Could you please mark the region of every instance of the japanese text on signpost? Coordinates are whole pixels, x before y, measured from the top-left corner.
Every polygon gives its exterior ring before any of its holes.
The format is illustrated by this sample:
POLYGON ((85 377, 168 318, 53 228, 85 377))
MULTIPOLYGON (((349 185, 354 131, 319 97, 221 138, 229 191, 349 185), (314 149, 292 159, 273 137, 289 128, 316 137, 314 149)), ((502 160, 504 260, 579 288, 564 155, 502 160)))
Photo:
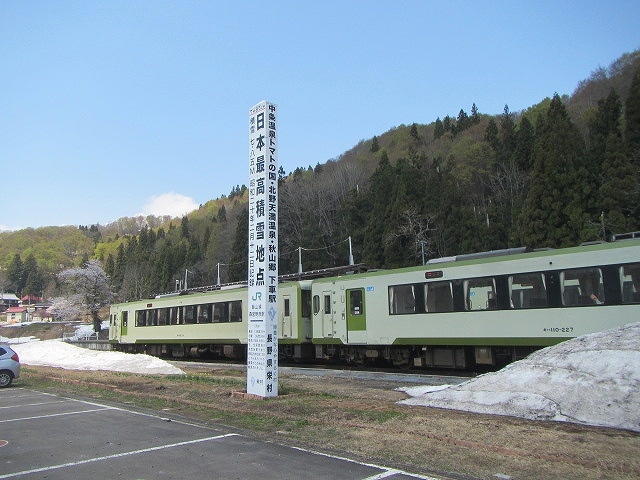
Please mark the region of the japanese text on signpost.
POLYGON ((247 361, 247 393, 267 397, 278 396, 278 196, 277 131, 277 107, 273 104, 263 101, 249 110, 249 218, 248 241, 248 338, 247 361))

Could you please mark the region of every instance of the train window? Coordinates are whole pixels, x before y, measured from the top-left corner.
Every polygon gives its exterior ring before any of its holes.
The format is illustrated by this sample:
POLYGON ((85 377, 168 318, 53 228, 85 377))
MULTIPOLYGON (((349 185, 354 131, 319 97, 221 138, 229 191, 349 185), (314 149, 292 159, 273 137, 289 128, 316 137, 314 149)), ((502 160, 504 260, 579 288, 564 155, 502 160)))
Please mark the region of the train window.
POLYGON ((138 310, 140 311, 136 311, 136 326, 140 327, 141 326, 146 326, 146 311, 142 310, 138 310))
POLYGON ((227 304, 224 302, 219 302, 214 304, 213 313, 213 323, 221 323, 229 321, 227 311, 227 304))
POLYGON ((184 306, 184 323, 187 324, 192 324, 196 323, 196 306, 194 305, 184 306))
POLYGON ((621 266, 621 275, 623 303, 640 303, 640 264, 633 264, 629 265, 621 266))
POLYGON ((157 311, 156 309, 152 309, 147 312, 147 325, 149 326, 153 326, 157 325, 157 311))
POLYGON ((170 307, 169 310, 169 316, 170 324, 172 325, 176 325, 180 323, 180 316, 179 311, 180 313, 179 307, 170 307))
POLYGON ((411 314, 417 312, 417 303, 416 296, 417 292, 421 287, 421 285, 407 284, 409 285, 402 285, 390 286, 388 290, 389 306, 389 313, 393 315, 396 314, 411 314))
POLYGON ((198 323, 212 323, 212 304, 203 304, 198 306, 198 323))
POLYGON ((425 294, 426 296, 425 301, 426 311, 436 313, 449 312, 453 312, 453 291, 451 282, 445 281, 441 282, 431 282, 425 284, 425 294))
POLYGON ((123 311, 122 314, 121 323, 122 327, 127 327, 128 325, 128 311, 123 311))
POLYGON ((157 310, 157 325, 165 325, 169 322, 167 322, 168 318, 168 309, 166 308, 161 308, 157 310))
POLYGON ((319 295, 314 295, 313 298, 313 311, 314 315, 319 313, 320 309, 320 299, 319 295))
POLYGON ((363 296, 363 291, 360 289, 353 290, 349 290, 349 301, 350 311, 351 315, 361 315, 364 313, 363 296))
POLYGON ((481 310, 494 309, 497 307, 496 300, 496 296, 495 279, 492 277, 469 279, 464 281, 464 286, 466 305, 466 310, 481 310))
POLYGON ((290 300, 289 298, 285 298, 284 301, 284 314, 282 314, 286 317, 289 317, 290 315, 290 300))
POLYGON ((242 322, 242 302, 238 300, 239 301, 233 301, 229 302, 229 313, 231 322, 242 322))
POLYGON ((326 294, 324 296, 324 313, 327 314, 331 314, 331 296, 326 294))
POLYGON ((528 273, 526 274, 520 274, 509 276, 509 289, 512 307, 516 309, 526 308, 547 307, 546 285, 543 273, 528 273))
POLYGON ((592 305, 604 303, 604 291, 602 278, 602 274, 599 268, 582 268, 578 269, 567 270, 560 273, 562 296, 564 305, 569 306, 592 305))

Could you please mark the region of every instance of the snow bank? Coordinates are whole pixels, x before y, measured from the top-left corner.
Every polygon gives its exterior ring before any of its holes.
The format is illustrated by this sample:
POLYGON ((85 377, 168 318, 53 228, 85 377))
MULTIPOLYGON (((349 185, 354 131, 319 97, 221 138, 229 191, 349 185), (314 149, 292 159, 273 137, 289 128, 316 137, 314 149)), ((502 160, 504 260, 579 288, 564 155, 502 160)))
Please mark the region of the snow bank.
POLYGON ((511 364, 500 371, 483 375, 458 385, 442 387, 413 387, 400 389, 413 397, 399 403, 468 411, 472 412, 513 416, 537 420, 550 420, 626 429, 640 432, 640 322, 618 328, 580 337, 537 351, 525 359, 511 364))
POLYGON ((57 340, 48 340, 44 341, 33 341, 25 343, 12 344, 12 348, 18 353, 22 364, 38 366, 48 366, 74 370, 99 370, 151 374, 185 374, 182 370, 161 359, 147 355, 139 354, 128 354, 120 352, 91 350, 79 347, 57 340))

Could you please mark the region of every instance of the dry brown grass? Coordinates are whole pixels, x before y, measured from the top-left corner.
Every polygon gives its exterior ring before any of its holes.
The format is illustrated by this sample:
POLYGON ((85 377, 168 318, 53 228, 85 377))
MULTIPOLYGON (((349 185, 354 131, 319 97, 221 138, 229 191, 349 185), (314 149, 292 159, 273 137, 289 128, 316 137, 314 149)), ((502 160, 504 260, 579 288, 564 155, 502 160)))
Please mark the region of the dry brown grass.
POLYGON ((406 395, 392 390, 398 385, 390 383, 332 377, 320 378, 280 373, 280 397, 266 400, 248 400, 232 394, 245 388, 244 372, 217 367, 187 371, 186 378, 100 372, 67 371, 41 367, 25 367, 21 386, 118 402, 125 402, 131 406, 156 410, 163 415, 177 415, 208 424, 223 424, 262 438, 379 463, 417 473, 464 478, 490 478, 498 472, 516 479, 636 479, 640 477, 640 435, 626 431, 467 413, 397 404, 406 395))

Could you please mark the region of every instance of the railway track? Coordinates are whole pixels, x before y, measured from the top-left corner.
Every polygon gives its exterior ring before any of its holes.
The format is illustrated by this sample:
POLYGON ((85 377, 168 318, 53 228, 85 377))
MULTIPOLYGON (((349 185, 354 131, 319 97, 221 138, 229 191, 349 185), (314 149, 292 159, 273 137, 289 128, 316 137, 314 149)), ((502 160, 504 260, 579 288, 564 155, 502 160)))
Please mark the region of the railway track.
MULTIPOLYGON (((424 385, 458 384, 472 378, 472 374, 465 375, 447 375, 440 373, 426 373, 404 372, 385 370, 364 370, 349 368, 340 368, 315 365, 309 366, 295 366, 285 365, 279 367, 280 374, 316 377, 327 377, 389 382, 400 383, 410 383, 424 385)), ((172 360, 168 362, 181 369, 187 368, 200 369, 222 368, 238 370, 245 370, 247 365, 240 363, 199 362, 176 360, 172 360)))

